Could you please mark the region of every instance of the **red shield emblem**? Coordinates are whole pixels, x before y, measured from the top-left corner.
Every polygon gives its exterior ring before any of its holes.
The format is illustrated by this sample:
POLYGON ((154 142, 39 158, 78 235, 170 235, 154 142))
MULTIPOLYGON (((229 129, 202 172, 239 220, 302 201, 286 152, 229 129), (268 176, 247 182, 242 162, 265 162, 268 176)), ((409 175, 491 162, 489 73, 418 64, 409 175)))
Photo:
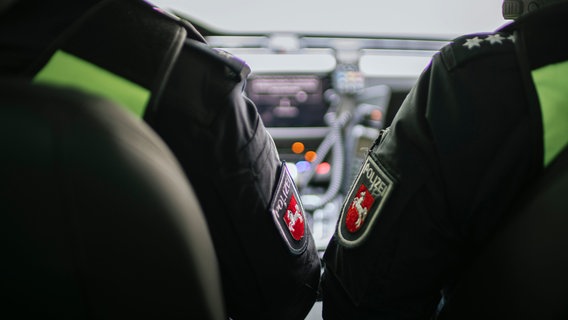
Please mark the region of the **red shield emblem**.
POLYGON ((342 208, 341 215, 337 228, 337 236, 342 245, 348 247, 355 247, 361 244, 372 231, 378 217, 394 186, 393 178, 383 169, 379 166, 378 161, 374 160, 371 153, 366 159, 346 198, 342 208))
POLYGON ((367 216, 375 200, 365 185, 361 184, 354 198, 351 203, 347 213, 345 222, 347 230, 352 233, 357 232, 364 224, 367 216))
POLYGON ((294 182, 285 164, 283 163, 279 180, 269 207, 270 212, 271 212, 278 231, 292 254, 298 255, 303 253, 307 247, 310 240, 310 231, 304 214, 304 210, 297 190, 294 182))
POLYGON ((299 205, 298 204, 294 195, 292 193, 291 199, 283 218, 290 233, 295 240, 300 240, 304 235, 304 229, 305 231, 304 222, 304 217, 299 205))

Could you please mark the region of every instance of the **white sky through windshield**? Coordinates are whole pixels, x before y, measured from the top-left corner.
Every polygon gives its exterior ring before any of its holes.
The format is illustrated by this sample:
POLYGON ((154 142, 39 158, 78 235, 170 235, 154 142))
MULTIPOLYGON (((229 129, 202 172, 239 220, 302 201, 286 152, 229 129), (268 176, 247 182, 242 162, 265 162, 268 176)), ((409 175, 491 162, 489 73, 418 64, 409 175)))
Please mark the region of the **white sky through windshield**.
POLYGON ((420 36, 429 37, 451 37, 474 32, 491 32, 505 23, 501 15, 501 0, 353 0, 346 1, 326 0, 291 0, 281 1, 259 0, 207 0, 203 1, 187 0, 154 0, 153 2, 165 8, 178 10, 190 17, 222 31, 235 32, 266 32, 270 31, 339 34, 420 36))

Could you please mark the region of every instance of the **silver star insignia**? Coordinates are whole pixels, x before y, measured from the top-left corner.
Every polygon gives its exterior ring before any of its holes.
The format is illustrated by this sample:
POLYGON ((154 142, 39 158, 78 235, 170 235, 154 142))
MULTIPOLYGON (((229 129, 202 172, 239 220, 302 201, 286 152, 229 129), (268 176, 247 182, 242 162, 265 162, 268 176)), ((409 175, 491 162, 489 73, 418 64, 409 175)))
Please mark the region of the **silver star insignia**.
POLYGON ((472 49, 475 47, 480 47, 481 42, 485 41, 481 39, 480 40, 477 36, 475 37, 470 39, 466 39, 466 42, 462 45, 464 46, 471 50, 472 49))
POLYGON ((490 44, 502 44, 502 41, 506 39, 505 38, 498 34, 492 34, 494 35, 489 35, 485 40, 490 42, 490 44))
POLYGON ((516 38, 515 35, 511 34, 513 35, 509 35, 511 36, 507 37, 507 40, 509 40, 513 42, 514 43, 516 42, 516 38))

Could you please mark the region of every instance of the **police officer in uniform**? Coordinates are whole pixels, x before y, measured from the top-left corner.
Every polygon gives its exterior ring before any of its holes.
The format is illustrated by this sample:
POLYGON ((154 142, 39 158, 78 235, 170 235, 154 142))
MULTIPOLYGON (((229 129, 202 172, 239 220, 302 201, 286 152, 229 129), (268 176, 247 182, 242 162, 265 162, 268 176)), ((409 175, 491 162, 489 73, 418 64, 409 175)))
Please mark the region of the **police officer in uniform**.
POLYGON ((504 17, 516 20, 493 33, 467 35, 456 39, 437 53, 403 103, 390 128, 384 131, 372 147, 344 203, 336 231, 324 256, 325 270, 322 281, 323 299, 323 315, 325 319, 430 319, 435 317, 437 308, 443 308, 444 299, 450 300, 452 285, 463 266, 468 264, 523 189, 528 187, 568 144, 568 87, 568 23, 568 1, 555 0, 506 0, 503 4, 504 17))
POLYGON ((194 188, 204 211, 220 264, 224 295, 229 317, 235 319, 303 319, 316 299, 320 273, 320 263, 296 188, 253 104, 241 94, 250 69, 245 63, 227 53, 209 48, 202 37, 191 24, 142 0, 94 0, 84 1, 62 0, 22 0, 1 3, 5 11, 0 13, 0 76, 23 79, 36 83, 69 87, 100 95, 120 104, 142 118, 164 139, 178 159, 194 188))

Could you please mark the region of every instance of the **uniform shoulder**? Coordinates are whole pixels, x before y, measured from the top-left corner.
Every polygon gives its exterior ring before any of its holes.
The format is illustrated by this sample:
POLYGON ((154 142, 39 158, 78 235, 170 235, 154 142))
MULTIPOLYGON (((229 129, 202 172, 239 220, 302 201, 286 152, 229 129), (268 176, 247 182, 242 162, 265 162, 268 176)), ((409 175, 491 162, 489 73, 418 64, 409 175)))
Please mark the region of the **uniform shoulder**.
POLYGON ((251 70, 245 61, 224 50, 213 48, 203 42, 188 39, 185 44, 193 49, 198 51, 207 56, 211 59, 213 63, 218 63, 225 66, 226 76, 230 79, 239 82, 247 78, 251 71, 251 70))
POLYGON ((239 82, 247 77, 251 70, 249 66, 242 60, 225 51, 213 48, 206 44, 206 40, 190 22, 152 4, 146 3, 146 7, 153 8, 152 12, 159 15, 163 18, 185 29, 185 36, 186 38, 185 45, 211 58, 213 63, 217 63, 224 64, 226 68, 226 74, 228 78, 239 82))
POLYGON ((514 34, 505 32, 497 32, 495 33, 481 33, 465 35, 457 38, 440 50, 441 56, 447 69, 450 70, 475 60, 481 57, 510 52, 514 52, 516 39, 514 34))

